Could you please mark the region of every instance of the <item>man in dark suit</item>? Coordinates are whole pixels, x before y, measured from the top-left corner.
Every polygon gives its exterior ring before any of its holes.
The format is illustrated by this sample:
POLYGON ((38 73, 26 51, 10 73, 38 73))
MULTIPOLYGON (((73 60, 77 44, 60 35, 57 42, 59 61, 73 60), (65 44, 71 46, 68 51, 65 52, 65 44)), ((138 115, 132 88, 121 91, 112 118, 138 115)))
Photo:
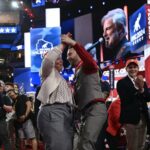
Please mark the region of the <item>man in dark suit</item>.
POLYGON ((127 139, 127 144, 128 150, 143 150, 144 145, 147 131, 148 115, 147 101, 150 101, 150 94, 148 91, 147 85, 144 81, 143 77, 140 75, 138 75, 139 70, 138 61, 134 59, 131 59, 126 61, 126 70, 128 74, 128 75, 122 79, 118 81, 117 86, 117 90, 121 100, 121 107, 120 122, 125 126, 127 139))

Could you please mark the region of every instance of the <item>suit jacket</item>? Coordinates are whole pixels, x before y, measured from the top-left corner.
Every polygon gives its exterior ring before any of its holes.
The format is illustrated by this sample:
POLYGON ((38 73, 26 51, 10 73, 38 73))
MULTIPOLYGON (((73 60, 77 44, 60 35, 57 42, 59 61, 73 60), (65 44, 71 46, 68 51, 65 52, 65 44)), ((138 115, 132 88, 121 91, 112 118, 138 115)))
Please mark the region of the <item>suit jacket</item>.
POLYGON ((117 86, 117 91, 120 97, 121 103, 121 107, 120 122, 123 123, 137 124, 140 120, 141 112, 140 108, 142 108, 142 112, 145 116, 148 123, 148 112, 147 101, 150 101, 150 92, 149 94, 148 89, 146 83, 144 83, 144 91, 143 93, 139 93, 139 91, 135 88, 133 83, 129 77, 127 75, 126 77, 118 81, 117 86))

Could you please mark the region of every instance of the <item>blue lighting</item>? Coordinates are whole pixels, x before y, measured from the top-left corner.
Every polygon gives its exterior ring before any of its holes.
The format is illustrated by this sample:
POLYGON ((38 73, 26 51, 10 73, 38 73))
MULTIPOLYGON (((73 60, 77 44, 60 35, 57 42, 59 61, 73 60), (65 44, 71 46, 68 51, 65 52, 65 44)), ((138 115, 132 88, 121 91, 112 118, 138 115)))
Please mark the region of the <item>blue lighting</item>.
POLYGON ((45 0, 32 0, 32 7, 38 7, 46 5, 45 4, 45 0))
POLYGON ((0 34, 16 34, 17 32, 17 27, 13 26, 11 27, 0 27, 0 34))

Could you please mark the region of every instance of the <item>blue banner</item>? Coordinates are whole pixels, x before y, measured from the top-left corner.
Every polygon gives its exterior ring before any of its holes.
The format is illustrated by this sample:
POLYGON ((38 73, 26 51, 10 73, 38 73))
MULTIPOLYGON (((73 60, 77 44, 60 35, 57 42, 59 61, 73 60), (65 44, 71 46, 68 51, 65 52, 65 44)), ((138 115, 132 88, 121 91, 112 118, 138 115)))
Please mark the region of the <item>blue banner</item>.
POLYGON ((32 7, 36 7, 45 6, 45 0, 32 0, 32 7))
POLYGON ((15 82, 19 85, 21 92, 27 92, 36 91, 37 86, 39 86, 41 84, 40 81, 39 73, 35 72, 37 73, 32 73, 30 69, 31 68, 16 68, 14 71, 14 82, 15 82))
POLYGON ((59 27, 52 27, 50 28, 40 28, 32 29, 30 30, 31 36, 31 72, 39 72, 39 70, 41 66, 42 59, 44 54, 55 46, 59 44, 60 44, 61 39, 60 38, 61 32, 61 28, 59 27))
POLYGON ((144 5, 141 7, 135 12, 130 16, 129 21, 130 35, 130 39, 132 47, 133 52, 134 51, 145 45, 147 41, 147 40, 146 36, 147 38, 146 28, 147 24, 146 23, 146 8, 145 6, 147 5, 144 5))

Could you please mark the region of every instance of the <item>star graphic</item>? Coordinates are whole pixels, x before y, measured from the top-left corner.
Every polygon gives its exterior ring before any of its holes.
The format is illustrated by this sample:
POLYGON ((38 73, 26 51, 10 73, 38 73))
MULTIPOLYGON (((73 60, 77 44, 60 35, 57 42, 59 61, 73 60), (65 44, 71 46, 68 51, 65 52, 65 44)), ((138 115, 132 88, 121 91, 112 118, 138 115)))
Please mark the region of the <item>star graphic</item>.
POLYGON ((2 28, 0 28, 0 33, 4 33, 4 29, 2 28))
POLYGON ((5 32, 8 33, 10 32, 10 29, 8 28, 6 28, 5 32))
POLYGON ((16 28, 14 26, 11 30, 12 33, 16 33, 16 28))

